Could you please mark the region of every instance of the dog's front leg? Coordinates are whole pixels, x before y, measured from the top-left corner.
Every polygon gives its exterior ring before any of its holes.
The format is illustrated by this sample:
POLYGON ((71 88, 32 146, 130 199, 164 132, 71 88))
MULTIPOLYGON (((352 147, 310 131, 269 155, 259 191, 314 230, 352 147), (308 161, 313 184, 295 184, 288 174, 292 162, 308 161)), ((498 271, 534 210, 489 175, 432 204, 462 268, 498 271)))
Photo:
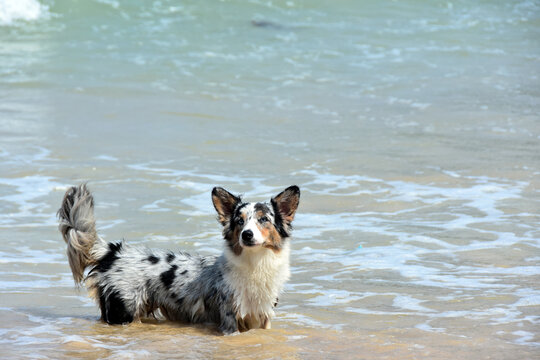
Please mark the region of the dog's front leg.
POLYGON ((225 335, 231 334, 237 331, 238 331, 238 327, 235 314, 231 311, 223 309, 222 311, 221 309, 221 321, 219 327, 220 332, 221 332, 225 335))

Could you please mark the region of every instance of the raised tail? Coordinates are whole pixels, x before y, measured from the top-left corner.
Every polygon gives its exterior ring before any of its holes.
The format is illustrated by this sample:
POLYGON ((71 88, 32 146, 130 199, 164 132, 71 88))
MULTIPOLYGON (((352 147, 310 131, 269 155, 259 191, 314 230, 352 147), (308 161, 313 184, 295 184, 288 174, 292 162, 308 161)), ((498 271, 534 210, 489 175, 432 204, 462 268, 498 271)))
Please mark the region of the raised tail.
POLYGON ((84 272, 87 267, 97 263, 100 248, 106 248, 106 243, 97 234, 95 225, 94 212, 94 203, 93 198, 86 185, 81 185, 72 187, 67 190, 57 214, 59 218, 59 228, 64 240, 67 244, 67 253, 69 262, 75 282, 78 284, 84 280, 84 272))

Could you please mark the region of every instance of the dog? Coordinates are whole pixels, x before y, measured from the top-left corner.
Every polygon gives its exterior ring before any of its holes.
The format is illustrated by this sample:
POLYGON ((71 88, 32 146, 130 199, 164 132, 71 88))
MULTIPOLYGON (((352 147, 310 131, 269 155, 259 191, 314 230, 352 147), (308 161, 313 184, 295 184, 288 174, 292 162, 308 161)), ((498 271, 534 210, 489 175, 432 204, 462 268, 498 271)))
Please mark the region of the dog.
POLYGON ((58 213, 59 229, 67 246, 69 264, 76 284, 85 284, 89 294, 99 304, 102 320, 109 324, 128 324, 135 320, 161 313, 168 320, 194 324, 213 323, 223 335, 258 328, 269 329, 280 292, 290 276, 289 264, 291 224, 299 204, 300 189, 294 184, 266 202, 244 202, 241 198, 220 187, 215 187, 211 194, 219 223, 223 226, 224 250, 220 256, 203 256, 163 250, 154 250, 121 242, 106 242, 96 232, 93 197, 85 184, 67 189, 58 213))

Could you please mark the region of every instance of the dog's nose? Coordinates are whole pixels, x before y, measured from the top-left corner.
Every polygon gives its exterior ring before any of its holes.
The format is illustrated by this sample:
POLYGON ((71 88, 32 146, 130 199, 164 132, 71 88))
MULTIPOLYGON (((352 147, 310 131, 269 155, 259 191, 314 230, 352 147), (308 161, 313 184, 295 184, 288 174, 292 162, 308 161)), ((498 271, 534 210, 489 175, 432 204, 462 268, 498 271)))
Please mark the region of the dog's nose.
POLYGON ((253 232, 250 230, 246 230, 242 232, 242 239, 245 245, 251 245, 251 244, 253 237, 253 232))

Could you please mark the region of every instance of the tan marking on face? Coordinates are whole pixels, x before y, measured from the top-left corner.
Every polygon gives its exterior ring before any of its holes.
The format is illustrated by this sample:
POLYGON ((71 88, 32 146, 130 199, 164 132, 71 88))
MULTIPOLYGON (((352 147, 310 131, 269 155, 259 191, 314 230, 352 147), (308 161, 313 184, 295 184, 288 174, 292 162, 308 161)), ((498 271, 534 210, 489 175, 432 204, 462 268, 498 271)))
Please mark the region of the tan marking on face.
POLYGON ((257 227, 261 233, 262 236, 265 242, 266 242, 269 236, 269 231, 268 227, 263 224, 257 223, 257 227))
POLYGON ((275 253, 279 253, 281 250, 281 238, 279 234, 273 225, 269 222, 267 222, 268 226, 260 226, 262 233, 265 239, 264 244, 263 242, 263 247, 273 250, 275 253))

